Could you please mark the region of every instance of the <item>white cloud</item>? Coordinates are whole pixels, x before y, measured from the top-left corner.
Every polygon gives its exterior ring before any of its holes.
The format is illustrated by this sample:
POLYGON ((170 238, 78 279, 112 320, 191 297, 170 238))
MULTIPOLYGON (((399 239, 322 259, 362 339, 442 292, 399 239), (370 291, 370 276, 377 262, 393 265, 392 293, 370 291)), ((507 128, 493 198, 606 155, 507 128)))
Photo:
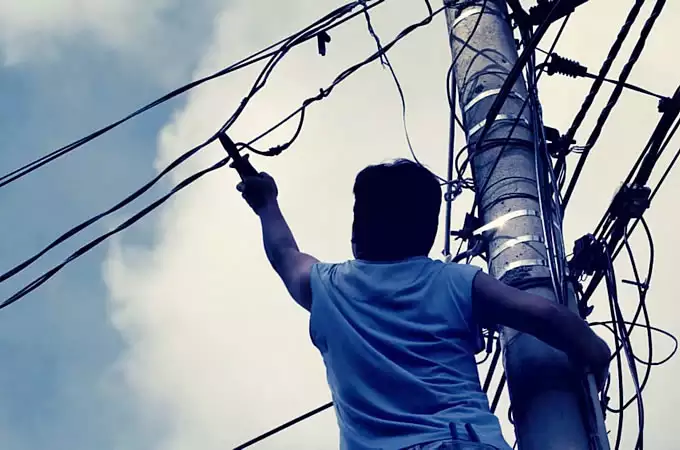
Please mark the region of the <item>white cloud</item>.
MULTIPOLYGON (((114 322, 130 348, 121 362, 129 383, 138 395, 141 411, 171 427, 159 448, 166 450, 228 448, 328 400, 322 364, 307 336, 307 316, 291 300, 267 264, 261 247, 258 223, 233 188, 238 179, 231 169, 223 169, 182 192, 160 215, 154 244, 148 248, 113 245, 106 266, 114 322)), ((279 181, 282 207, 303 248, 325 260, 348 258, 353 176, 365 164, 408 154, 403 141, 398 97, 387 72, 374 65, 339 87, 332 97, 310 109, 302 137, 290 151, 273 160, 254 158, 255 165, 273 174, 279 181)), ((444 82, 449 56, 442 20, 396 47, 392 59, 409 97, 409 125, 419 158, 441 172, 445 166, 447 119, 444 82)), ((335 74, 375 50, 360 20, 334 34, 327 58, 317 56, 314 41, 290 54, 271 80, 271 87, 257 99, 233 131, 233 138, 244 140, 269 126, 332 80, 335 74)), ((229 4, 219 15, 214 43, 207 49, 197 73, 209 72, 294 30, 334 7, 337 2, 304 0, 289 2, 245 0, 229 4)), ((157 164, 159 168, 211 134, 239 103, 254 71, 223 79, 191 94, 189 100, 160 134, 157 164)), ((609 128, 599 154, 592 162, 612 169, 596 176, 591 169, 575 201, 569 233, 576 237, 592 226, 629 159, 633 158, 648 128, 624 137, 609 128)), ((332 414, 322 416, 263 444, 262 449, 334 449, 337 441, 332 414)), ((678 363, 660 370, 649 389, 648 434, 660 450, 674 448, 677 439, 663 423, 663 404, 672 404, 662 384, 678 373, 678 363)), ((385 39, 424 13, 422 4, 396 0, 377 10, 373 21, 385 39)), ((565 124, 582 99, 581 93, 564 95, 563 85, 546 83, 542 96, 549 119, 565 124)), ((583 14, 571 27, 573 38, 566 37, 563 48, 574 53, 586 51, 581 44, 596 23, 583 14)), ((625 130, 641 122, 640 112, 649 106, 635 99, 622 104, 614 120, 625 130)), ((673 275, 669 271, 656 276, 658 298, 651 314, 658 319, 673 306, 662 294, 672 292, 673 275)), ((172 178, 174 182, 216 161, 223 153, 214 146, 192 160, 172 178)), ((267 143, 285 142, 293 131, 292 125, 267 143)), ((597 33, 615 33, 618 17, 597 33)), ((672 238, 672 230, 658 230, 657 239, 672 238)), ((603 53, 608 43, 605 39, 594 52, 603 53)), ((605 5, 590 17, 604 17, 605 5)), ((656 80, 653 73, 644 76, 651 86, 656 80)), ((455 223, 460 223, 464 207, 461 203, 455 223)), ((649 51, 662 54, 660 42, 649 51)), ((678 66, 669 77, 678 76, 678 66)))
POLYGON ((209 38, 214 10, 222 3, 215 0, 202 0, 189 2, 182 0, 117 0, 113 1, 105 0, 0 0, 0 54, 5 65, 32 63, 58 58, 80 45, 94 45, 98 52, 109 52, 134 62, 136 66, 148 70, 154 69, 166 81, 176 81, 173 77, 186 68, 182 64, 195 62, 192 55, 202 53, 199 46, 209 38))

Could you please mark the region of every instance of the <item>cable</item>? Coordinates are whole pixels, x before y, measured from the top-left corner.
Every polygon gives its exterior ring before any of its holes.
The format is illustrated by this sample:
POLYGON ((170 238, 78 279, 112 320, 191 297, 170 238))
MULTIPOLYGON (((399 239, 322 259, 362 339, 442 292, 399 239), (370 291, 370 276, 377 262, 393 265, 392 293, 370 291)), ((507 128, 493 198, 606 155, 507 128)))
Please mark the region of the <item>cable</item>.
POLYGON ((115 122, 71 143, 49 153, 0 177, 0 188, 25 176, 53 161, 69 153, 138 116, 182 94, 203 84, 254 64, 274 56, 284 48, 286 43, 291 41, 297 36, 303 36, 296 46, 316 37, 321 32, 327 32, 343 24, 361 14, 367 9, 371 9, 385 2, 387 0, 364 0, 360 2, 354 1, 338 8, 302 30, 245 58, 240 61, 212 74, 189 83, 166 94, 115 122), (315 30, 318 25, 330 19, 334 20, 346 14, 360 4, 364 6, 363 10, 351 14, 335 23, 331 23, 321 29, 315 30), (372 5, 365 5, 369 1, 373 1, 372 5))
POLYGON ((233 450, 242 450, 247 448, 286 429, 320 413, 332 407, 334 403, 330 402, 285 423, 253 439, 234 448, 233 450))
POLYGON ((598 77, 592 86, 566 135, 567 141, 571 141, 582 124, 599 91, 606 76, 609 72, 620 51, 646 0, 636 0, 630 11, 613 44, 599 72, 598 77))
MULTIPOLYGON (((418 158, 414 150, 408 129, 407 122, 407 105, 404 91, 393 67, 387 55, 383 50, 380 39, 374 29, 369 14, 367 10, 365 14, 369 32, 376 42, 378 50, 381 55, 381 62, 383 66, 387 67, 395 84, 401 101, 403 129, 409 150, 414 161, 419 165, 425 167, 418 158)), ((430 0, 424 0, 429 14, 428 18, 424 19, 429 23, 436 15, 445 10, 446 6, 441 7, 435 14, 431 5, 430 0)), ((440 181, 444 182, 448 181, 438 175, 434 174, 440 181)))
POLYGON ((653 10, 640 33, 639 38, 619 77, 618 83, 613 91, 607 104, 603 109, 592 132, 586 144, 583 152, 580 156, 569 184, 564 194, 562 204, 563 212, 566 207, 573 193, 577 181, 582 171, 588 156, 593 147, 598 140, 614 106, 616 105, 624 89, 623 85, 627 80, 633 68, 639 59, 646 45, 647 40, 653 28, 665 5, 666 0, 657 0, 653 10))
MULTIPOLYGON (((447 75, 447 92, 449 96, 450 115, 449 128, 448 162, 447 167, 447 183, 445 199, 446 204, 445 215, 445 223, 444 232, 445 230, 443 255, 448 258, 451 254, 452 209, 454 198, 454 193, 453 176, 455 161, 455 129, 456 125, 455 100, 456 91, 455 87, 451 86, 455 81, 447 75), (453 102, 454 107, 450 107, 453 102)), ((456 186, 455 194, 458 195, 462 190, 462 186, 456 186)))
MULTIPOLYGON (((36 254, 19 264, 0 276, 0 282, 6 281, 28 267, 49 251, 88 227, 121 209, 142 195, 158 183, 161 179, 215 140, 218 135, 226 131, 237 119, 244 110, 249 101, 264 85, 274 69, 281 59, 281 54, 286 54, 285 50, 273 55, 258 76, 249 93, 241 102, 236 110, 228 120, 221 126, 219 130, 208 139, 202 143, 178 157, 155 177, 144 185, 107 210, 83 222, 64 233, 36 254)), ((304 109, 315 99, 309 99, 303 104, 300 124, 293 140, 299 135, 304 117, 304 109)), ((266 153, 255 150, 251 145, 262 137, 277 128, 274 128, 244 146, 261 155, 266 153)), ((290 142, 277 148, 272 153, 278 153, 284 147, 290 146, 290 142)), ((283 49, 295 41, 289 41, 283 44, 283 49)))
POLYGON ((605 82, 616 85, 620 85, 627 89, 653 97, 660 100, 667 100, 667 97, 656 93, 649 90, 627 82, 622 83, 616 80, 608 78, 601 78, 597 75, 590 73, 587 67, 582 65, 577 61, 568 59, 552 52, 548 52, 538 49, 543 53, 550 55, 551 59, 544 67, 547 71, 548 75, 553 75, 558 74, 573 78, 588 78, 605 82))
MULTIPOLYGON (((41 275, 2 303, 0 310, 16 302, 46 282, 67 265, 101 243, 109 237, 127 228, 162 204, 175 194, 204 175, 227 164, 228 160, 224 159, 209 168, 187 178, 177 185, 171 192, 160 198, 113 230, 89 242, 77 250, 64 261, 41 275)), ((320 90, 319 95, 306 99, 298 109, 269 129, 247 143, 239 146, 252 148, 253 144, 272 132, 297 115, 302 115, 308 106, 329 96, 336 87, 361 68, 379 58, 382 53, 386 53, 398 42, 403 39, 415 30, 430 23, 432 18, 445 8, 442 7, 423 20, 404 29, 396 38, 379 50, 364 60, 347 69, 338 75, 329 87, 320 90)), ((140 189, 110 209, 79 225, 60 237, 57 243, 52 243, 37 256, 31 258, 18 266, 26 267, 59 243, 128 203, 141 195, 160 179, 164 175, 216 139, 219 134, 223 133, 226 129, 243 110, 244 101, 228 121, 212 137, 187 152, 174 161, 155 178, 140 189)), ((251 90, 251 94, 261 88, 276 64, 281 60, 276 54, 263 70, 251 90)), ((10 271, 12 275, 3 274, 5 280, 19 272, 15 268, 10 271)), ((299 135, 299 128, 294 137, 299 135)))
POLYGON ((52 268, 37 278, 0 304, 0 309, 6 308, 24 297, 39 287, 46 282, 60 271, 67 265, 86 253, 110 237, 129 227, 164 203, 174 195, 205 175, 218 169, 224 166, 229 162, 229 158, 224 158, 208 168, 198 172, 185 179, 177 185, 168 193, 158 199, 134 215, 112 230, 92 240, 74 252, 65 260, 52 268))
MULTIPOLYGON (((606 249, 606 245, 603 245, 603 252, 607 266, 605 276, 610 302, 610 307, 612 315, 612 320, 618 328, 617 332, 619 333, 623 349, 629 368, 636 394, 636 400, 638 408, 638 417, 639 427, 638 438, 636 448, 642 450, 644 431, 644 407, 636 365, 632 355, 633 353, 632 346, 625 328, 625 321, 622 314, 618 298, 613 262, 609 253, 606 249)), ((620 358, 618 353, 616 358, 620 358)))
MULTIPOLYGON (((652 97, 662 100, 666 98, 665 96, 655 93, 649 90, 630 83, 620 83, 619 81, 607 78, 604 78, 603 81, 612 84, 616 85, 620 85, 625 88, 639 93, 645 94, 652 97)), ((592 79, 597 79, 599 76, 589 73, 588 73, 583 76, 592 79)))

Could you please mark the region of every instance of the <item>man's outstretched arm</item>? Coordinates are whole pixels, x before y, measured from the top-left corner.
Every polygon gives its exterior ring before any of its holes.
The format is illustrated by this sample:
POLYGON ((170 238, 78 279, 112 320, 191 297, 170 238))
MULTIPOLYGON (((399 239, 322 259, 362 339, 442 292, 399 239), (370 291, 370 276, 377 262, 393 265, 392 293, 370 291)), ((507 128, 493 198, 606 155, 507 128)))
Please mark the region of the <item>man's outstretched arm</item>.
POLYGON ((253 177, 247 178, 238 186, 238 190, 242 192, 244 198, 259 217, 261 222, 264 246, 269 262, 280 277, 294 300, 308 311, 311 307, 311 293, 310 276, 312 265, 319 261, 311 256, 301 252, 289 227, 280 209, 277 199, 278 192, 274 179, 262 172, 259 177, 253 177))
POLYGON ((573 362, 592 371, 601 386, 606 376, 611 353, 606 343, 594 333, 580 316, 567 308, 548 299, 513 288, 480 271, 475 278, 473 284, 473 309, 477 320, 484 325, 500 325, 509 327, 534 336, 549 345, 566 353, 573 362))

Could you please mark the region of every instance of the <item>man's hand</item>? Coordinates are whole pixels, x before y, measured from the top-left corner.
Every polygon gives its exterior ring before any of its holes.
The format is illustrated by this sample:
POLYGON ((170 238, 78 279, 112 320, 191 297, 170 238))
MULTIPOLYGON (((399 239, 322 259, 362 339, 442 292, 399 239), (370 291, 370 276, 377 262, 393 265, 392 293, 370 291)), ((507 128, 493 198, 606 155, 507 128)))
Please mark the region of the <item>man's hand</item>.
POLYGON ((269 206, 277 203, 278 189, 274 179, 266 173, 262 172, 257 177, 246 177, 243 182, 237 184, 237 190, 242 193, 242 196, 258 216, 267 206, 269 206))
POLYGON ((602 388, 606 382, 611 354, 609 347, 587 324, 581 317, 564 306, 542 297, 510 287, 481 271, 473 280, 473 312, 478 323, 485 325, 503 325, 531 335, 551 346, 566 353, 577 366, 594 375, 598 388, 602 388))

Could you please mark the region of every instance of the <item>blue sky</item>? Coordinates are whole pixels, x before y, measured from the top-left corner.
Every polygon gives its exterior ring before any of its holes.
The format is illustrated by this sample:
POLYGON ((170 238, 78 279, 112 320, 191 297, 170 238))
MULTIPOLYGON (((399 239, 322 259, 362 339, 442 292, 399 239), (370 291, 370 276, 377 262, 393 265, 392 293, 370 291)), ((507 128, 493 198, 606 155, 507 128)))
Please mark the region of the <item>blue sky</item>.
MULTIPOLYGON (((0 404, 0 439, 7 450, 44 448, 67 449, 148 448, 145 433, 121 383, 112 381, 112 367, 123 346, 107 315, 106 291, 100 272, 106 249, 101 247, 69 267, 44 287, 0 315, 0 380, 5 387, 0 404)), ((21 60, 0 66, 0 166, 4 173, 69 142, 117 118, 163 93, 171 83, 187 80, 200 51, 188 52, 169 58, 162 56, 173 43, 151 50, 150 55, 171 66, 148 67, 124 48, 110 47, 94 39, 66 35, 62 37, 48 36, 21 60), (49 53, 40 52, 54 43, 49 53), (174 73, 167 79, 164 72, 174 73)), ((173 104, 158 109, 35 173, 0 190, 0 201, 6 209, 0 228, 0 266, 4 271, 37 251, 68 228, 107 207, 153 176, 157 131, 168 118, 173 104)), ((33 266, 29 271, 0 286, 1 295, 6 298, 22 284, 64 258, 68 253, 112 224, 111 220, 102 222, 33 266)), ((176 34, 177 39, 188 41, 177 50, 209 40, 211 17, 196 10, 195 23, 176 34)), ((186 6, 168 8, 164 26, 170 27, 186 13, 186 6)), ((142 241, 148 238, 143 223, 125 237, 142 241)), ((8 54, 13 43, 1 42, 0 55, 8 54)))
MULTIPOLYGON (((0 314, 0 380, 5 388, 0 399, 0 438, 4 449, 113 449, 206 450, 228 448, 329 400, 323 367, 307 336, 307 316, 293 304, 263 258, 257 222, 233 189, 237 181, 231 170, 208 176, 113 243, 97 249, 70 266, 29 297, 0 314)), ((82 12, 76 0, 24 2, 0 1, 0 166, 3 173, 92 131, 195 76, 213 71, 306 25, 341 3, 333 0, 204 0, 193 2, 174 0, 88 2, 82 12)), ((0 268, 5 270, 39 250, 66 229, 109 206, 155 174, 160 167, 213 132, 240 100, 254 72, 242 73, 214 83, 147 114, 23 180, 1 189, 0 268)), ((359 168, 384 159, 409 156, 403 138, 400 105, 388 73, 375 65, 357 73, 324 102, 310 109, 304 131, 294 149, 274 160, 255 158, 258 167, 277 176, 283 207, 302 246, 324 260, 339 260, 350 257, 351 181, 359 168), (314 209, 330 202, 320 215, 314 209)), ((396 47, 391 57, 408 96, 410 133, 420 158, 441 174, 446 166, 447 120, 444 80, 450 57, 442 18, 396 47)), ((373 52, 376 46, 360 20, 334 32, 327 58, 317 56, 314 42, 291 53, 272 78, 271 85, 251 106, 233 132, 236 139, 246 139, 274 123, 346 68, 373 52)), ((654 101, 627 93, 614 114, 577 190, 567 220, 567 245, 593 226, 657 119, 654 101)), ((657 325, 680 333, 674 310, 674 250, 678 245, 672 208, 679 183, 671 179, 648 218, 658 240, 658 272, 650 298, 652 316, 657 325)), ((627 11, 610 9, 605 2, 590 2, 572 21, 559 48, 564 57, 577 56, 595 72, 627 11)), ((680 80, 680 65, 666 57, 680 9, 669 4, 631 81, 669 95, 680 80)), ((651 376, 648 413, 651 447, 662 450, 679 448, 669 408, 679 395, 663 389, 680 375, 677 359, 651 376)), ((589 87, 588 83, 547 77, 540 87, 547 122, 566 128, 589 87)), ((261 445, 261 449, 335 449, 337 429, 332 414, 327 413, 261 445)), ((88 239, 105 231, 152 198, 153 193, 53 252, 16 279, 0 285, 3 299, 88 239)), ((386 39, 425 14, 421 2, 391 0, 374 13, 374 26, 386 39)), ((223 156, 214 146, 173 175, 155 193, 223 156)), ((454 223, 461 223, 469 197, 457 202, 454 223)), ((284 129, 265 144, 285 142, 294 129, 284 129)), ((629 414, 627 440, 632 438, 634 414, 629 414)), ((587 132, 595 119, 590 116, 584 128, 587 132)), ((660 355, 669 347, 658 341, 660 355)))

